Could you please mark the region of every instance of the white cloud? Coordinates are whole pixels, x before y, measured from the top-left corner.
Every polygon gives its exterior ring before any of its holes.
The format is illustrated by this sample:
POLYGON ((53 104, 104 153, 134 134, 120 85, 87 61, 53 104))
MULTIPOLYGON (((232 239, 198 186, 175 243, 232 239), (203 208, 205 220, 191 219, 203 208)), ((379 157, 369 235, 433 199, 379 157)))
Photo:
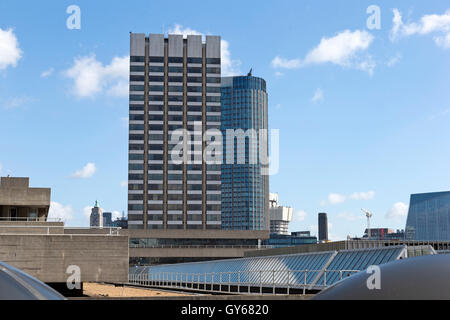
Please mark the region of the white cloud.
POLYGON ((187 37, 187 35, 199 35, 204 36, 204 34, 188 27, 183 28, 183 26, 178 24, 174 24, 176 25, 173 28, 169 28, 168 33, 169 34, 180 34, 184 36, 182 37, 187 37))
POLYGON ((335 193, 330 193, 328 196, 327 200, 323 200, 321 203, 322 206, 330 205, 334 205, 342 203, 348 200, 348 199, 353 200, 369 200, 373 199, 375 195, 375 191, 370 191, 366 192, 357 192, 350 194, 352 195, 347 195, 335 193))
POLYGON ((104 92, 108 95, 122 97, 128 96, 128 84, 129 62, 129 56, 119 57, 114 57, 109 65, 104 66, 102 63, 97 60, 95 55, 89 55, 91 56, 78 57, 74 59, 74 65, 69 69, 64 72, 65 76, 72 79, 74 81, 73 92, 78 98, 84 98, 93 97, 98 94, 104 92))
POLYGON ((44 78, 46 78, 53 74, 54 70, 54 68, 49 68, 51 69, 46 70, 41 73, 41 77, 44 78))
POLYGON ((277 71, 276 70, 275 75, 277 78, 284 76, 284 73, 279 71, 277 71))
POLYGON ((421 17, 419 22, 404 23, 403 21, 401 12, 396 8, 392 10, 394 15, 393 20, 393 26, 390 32, 390 38, 392 42, 402 37, 406 37, 418 34, 419 35, 426 35, 434 33, 438 33, 440 35, 435 36, 434 40, 437 45, 444 48, 450 48, 450 9, 441 15, 437 14, 428 14, 421 17))
POLYGON ((321 203, 323 206, 329 204, 333 205, 345 202, 347 198, 347 196, 345 195, 334 193, 330 193, 327 200, 322 201, 322 203, 321 203))
POLYGON ((346 220, 351 222, 360 220, 364 219, 363 215, 356 215, 351 212, 343 212, 339 214, 338 213, 338 218, 346 220))
POLYGON ((113 221, 117 219, 122 217, 122 213, 116 210, 114 211, 112 211, 112 221, 113 221))
POLYGON ((272 61, 271 63, 274 68, 294 69, 300 68, 302 65, 302 63, 300 59, 293 59, 289 60, 284 58, 279 57, 281 56, 276 56, 272 61))
POLYGON ((307 215, 307 213, 305 211, 301 210, 297 211, 296 211, 293 216, 293 221, 296 222, 304 221, 306 219, 307 215))
POLYGON ((449 47, 450 49, 450 33, 449 33, 444 36, 439 36, 434 39, 436 44, 440 47, 448 49, 449 47))
MULTIPOLYGON (((241 61, 236 59, 234 61, 231 57, 231 54, 229 42, 222 39, 221 42, 221 69, 222 76, 233 76, 241 74, 240 69, 241 61)), ((206 36, 204 34, 188 27, 184 27, 176 23, 173 28, 169 28, 168 33, 171 34, 180 34, 186 37, 189 35, 200 35, 204 37, 206 36)))
POLYGON ((59 219, 63 221, 67 221, 72 219, 73 217, 73 210, 71 206, 69 205, 65 206, 57 202, 51 202, 51 203, 48 216, 49 219, 59 219))
POLYGON ((391 57, 386 64, 388 67, 392 67, 398 63, 402 58, 402 55, 399 53, 395 54, 397 55, 391 57))
POLYGON ((448 108, 436 114, 431 115, 429 118, 430 121, 433 120, 443 117, 449 114, 450 114, 450 108, 448 108))
POLYGON ((393 16, 394 14, 393 21, 393 26, 390 32, 390 34, 389 36, 391 41, 395 41, 397 38, 403 23, 402 22, 402 18, 401 14, 397 8, 393 9, 393 16))
POLYGON ((407 217, 408 211, 408 205, 402 202, 398 202, 393 205, 393 206, 388 212, 386 215, 386 218, 389 219, 399 220, 403 218, 407 217))
POLYGON ((93 207, 91 206, 85 206, 83 209, 83 217, 87 219, 90 219, 90 217, 93 207))
POLYGON ((93 176, 96 171, 96 167, 94 163, 89 163, 81 169, 75 172, 72 176, 74 178, 89 178, 93 176))
POLYGON ((0 70, 3 70, 10 66, 12 67, 16 67, 18 62, 22 56, 22 51, 19 47, 19 43, 15 34, 12 29, 2 30, 0 27, 0 70))
POLYGON ((322 38, 320 44, 315 48, 309 52, 304 61, 304 63, 309 64, 328 63, 328 62, 342 66, 349 66, 353 64, 353 60, 358 52, 367 50, 374 38, 371 34, 366 31, 355 30, 355 31, 346 30, 339 33, 335 36, 330 38, 322 38))
POLYGON ((277 55, 272 62, 272 66, 276 68, 281 68, 294 69, 313 64, 319 64, 330 63, 344 67, 353 68, 365 71, 372 74, 376 64, 369 55, 363 56, 360 55, 367 50, 373 41, 374 37, 369 32, 357 30, 354 31, 346 30, 336 34, 335 36, 329 38, 323 37, 318 45, 308 53, 304 59, 294 59, 288 60, 277 55))
POLYGON ((321 88, 317 88, 314 94, 314 95, 311 100, 312 100, 312 102, 316 103, 320 102, 324 100, 324 94, 322 89, 321 88))
POLYGON ((121 181, 120 186, 123 187, 127 187, 128 185, 128 181, 121 181))
POLYGON ((3 101, 2 104, 3 108, 6 109, 16 109, 25 105, 33 103, 37 101, 38 101, 38 99, 26 96, 21 96, 19 97, 14 97, 3 101))
POLYGON ((349 198, 353 200, 370 200, 374 198, 375 194, 375 192, 373 191, 370 191, 366 192, 356 192, 350 195, 349 198))

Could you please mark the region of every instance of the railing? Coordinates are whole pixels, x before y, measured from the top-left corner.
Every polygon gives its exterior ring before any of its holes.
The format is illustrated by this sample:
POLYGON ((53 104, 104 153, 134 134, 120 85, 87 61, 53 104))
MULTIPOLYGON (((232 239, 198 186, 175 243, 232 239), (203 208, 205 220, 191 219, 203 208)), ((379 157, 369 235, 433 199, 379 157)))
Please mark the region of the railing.
POLYGON ((0 221, 4 221, 23 222, 61 222, 63 221, 59 218, 54 218, 36 217, 0 217, 0 221))
MULTIPOLYGON (((46 230, 46 234, 59 234, 51 232, 51 230, 62 230, 62 234, 67 234, 63 231, 72 230, 82 230, 80 231, 87 230, 85 231, 92 230, 104 230, 108 232, 102 233, 85 233, 87 234, 79 233, 76 234, 83 235, 120 235, 120 231, 123 228, 117 227, 66 227, 62 226, 44 225, 0 225, 0 229, 12 229, 10 230, 18 229, 37 229, 42 230, 42 229, 46 230)), ((66 233, 69 234, 71 233, 66 233)))
POLYGON ((129 284, 139 286, 169 288, 193 291, 230 293, 247 294, 289 294, 293 292, 306 294, 308 290, 322 290, 338 281, 339 281, 361 270, 268 270, 258 270, 254 271, 221 272, 207 273, 185 273, 177 272, 129 273, 129 284))
POLYGON ((261 246, 255 245, 154 245, 138 244, 130 243, 130 248, 157 248, 172 249, 179 248, 194 249, 202 248, 225 249, 264 249, 273 248, 273 246, 265 245, 259 245, 261 246))

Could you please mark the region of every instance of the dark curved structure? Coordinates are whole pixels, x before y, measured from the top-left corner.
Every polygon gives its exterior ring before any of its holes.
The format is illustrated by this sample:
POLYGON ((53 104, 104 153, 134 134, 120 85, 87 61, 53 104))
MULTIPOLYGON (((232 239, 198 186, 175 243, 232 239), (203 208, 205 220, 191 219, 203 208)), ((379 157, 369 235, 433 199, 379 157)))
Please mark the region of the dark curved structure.
POLYGON ((369 289, 366 282, 375 283, 368 279, 374 274, 364 271, 360 272, 344 280, 340 281, 323 291, 313 298, 316 300, 417 300, 421 299, 434 300, 446 300, 450 299, 450 254, 443 254, 439 255, 431 255, 416 257, 391 262, 379 266, 380 289, 369 289))
POLYGON ((39 280, 7 264, 0 262, 0 300, 64 300, 65 298, 60 294, 39 280))

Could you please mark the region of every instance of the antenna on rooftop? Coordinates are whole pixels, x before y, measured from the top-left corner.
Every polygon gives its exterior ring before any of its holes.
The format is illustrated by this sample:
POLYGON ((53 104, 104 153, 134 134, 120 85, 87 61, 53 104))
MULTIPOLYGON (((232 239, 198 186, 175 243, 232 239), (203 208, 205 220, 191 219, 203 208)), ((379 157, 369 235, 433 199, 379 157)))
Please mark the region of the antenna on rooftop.
POLYGON ((252 74, 253 68, 251 68, 247 76, 249 77, 253 75, 252 74))

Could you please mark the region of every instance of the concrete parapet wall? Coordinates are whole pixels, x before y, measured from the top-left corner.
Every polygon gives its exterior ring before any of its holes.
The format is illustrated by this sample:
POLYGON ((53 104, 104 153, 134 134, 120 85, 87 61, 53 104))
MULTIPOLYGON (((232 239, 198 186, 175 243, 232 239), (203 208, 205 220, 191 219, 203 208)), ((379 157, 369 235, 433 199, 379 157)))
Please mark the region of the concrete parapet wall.
POLYGON ((128 236, 80 235, 21 235, 0 235, 0 260, 14 266, 46 283, 66 282, 69 275, 65 272, 70 265, 80 266, 82 282, 127 282, 129 260, 128 256, 129 248, 128 236))

